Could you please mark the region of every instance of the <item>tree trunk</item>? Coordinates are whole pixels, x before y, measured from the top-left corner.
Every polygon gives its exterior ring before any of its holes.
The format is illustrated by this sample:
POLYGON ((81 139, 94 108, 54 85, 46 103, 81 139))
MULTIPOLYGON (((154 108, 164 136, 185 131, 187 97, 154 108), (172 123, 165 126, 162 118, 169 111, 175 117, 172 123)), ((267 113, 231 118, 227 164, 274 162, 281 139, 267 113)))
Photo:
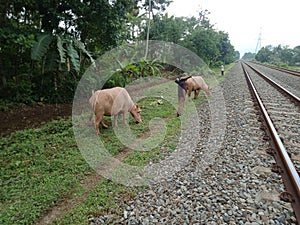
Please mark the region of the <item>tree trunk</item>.
POLYGON ((151 4, 151 0, 149 0, 149 7, 148 22, 147 34, 146 41, 146 46, 145 59, 146 61, 148 54, 149 38, 150 27, 151 17, 151 13, 152 9, 150 8, 152 8, 151 4))

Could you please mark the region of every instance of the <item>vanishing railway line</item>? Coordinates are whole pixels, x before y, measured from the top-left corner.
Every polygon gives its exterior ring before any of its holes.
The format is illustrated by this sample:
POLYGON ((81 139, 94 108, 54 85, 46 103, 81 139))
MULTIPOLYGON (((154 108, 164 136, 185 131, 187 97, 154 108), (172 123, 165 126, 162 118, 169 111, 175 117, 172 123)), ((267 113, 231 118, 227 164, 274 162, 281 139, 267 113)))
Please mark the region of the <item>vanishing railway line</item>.
POLYGON ((300 76, 300 71, 296 71, 283 68, 273 66, 269 65, 267 65, 255 62, 251 62, 254 63, 257 65, 260 65, 264 67, 266 67, 279 71, 286 73, 284 74, 289 74, 297 76, 300 76))
POLYGON ((270 69, 266 72, 262 72, 263 67, 262 66, 258 69, 256 65, 254 66, 247 63, 242 63, 242 65, 249 88, 256 102, 255 104, 260 112, 260 120, 264 123, 263 127, 268 135, 265 139, 271 143, 268 153, 272 154, 276 160, 277 164, 273 166, 272 170, 277 172, 281 175, 285 185, 286 191, 280 194, 281 199, 292 203, 297 220, 300 221, 300 181, 299 177, 300 167, 300 139, 299 135, 300 131, 300 104, 299 91, 294 88, 289 86, 289 84, 298 84, 298 89, 299 89, 300 77, 289 75, 291 71, 287 74, 282 73, 274 77, 271 75, 275 73, 270 69), (278 79, 283 86, 272 80, 274 79, 278 79), (267 81, 270 85, 265 85, 267 81))
POLYGON ((251 66, 255 69, 260 71, 265 75, 283 87, 291 92, 299 98, 300 94, 300 72, 296 71, 292 71, 284 69, 271 67, 269 66, 267 67, 261 64, 247 62, 247 64, 251 66))

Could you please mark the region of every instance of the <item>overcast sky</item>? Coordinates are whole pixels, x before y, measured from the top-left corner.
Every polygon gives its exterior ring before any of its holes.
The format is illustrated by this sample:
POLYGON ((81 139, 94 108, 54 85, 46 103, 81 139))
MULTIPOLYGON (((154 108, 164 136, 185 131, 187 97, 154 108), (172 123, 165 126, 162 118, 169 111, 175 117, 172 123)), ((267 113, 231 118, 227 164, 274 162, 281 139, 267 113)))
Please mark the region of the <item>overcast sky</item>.
POLYGON ((280 45, 287 45, 291 48, 300 45, 300 0, 247 0, 249 1, 241 0, 173 0, 167 11, 170 15, 190 17, 191 16, 197 16, 199 11, 207 9, 210 13, 208 17, 211 23, 215 24, 214 28, 228 33, 231 44, 234 46, 235 50, 239 51, 242 57, 245 52, 250 52, 254 53, 258 42, 259 35, 261 32, 261 47, 268 45, 276 46, 280 45))

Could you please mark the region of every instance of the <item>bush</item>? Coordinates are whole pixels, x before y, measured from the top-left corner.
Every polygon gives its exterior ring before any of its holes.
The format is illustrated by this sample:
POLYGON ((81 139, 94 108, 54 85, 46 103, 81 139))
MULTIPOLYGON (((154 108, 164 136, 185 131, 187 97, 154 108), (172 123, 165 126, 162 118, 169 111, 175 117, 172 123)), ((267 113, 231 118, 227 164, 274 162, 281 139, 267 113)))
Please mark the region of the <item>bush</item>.
POLYGON ((14 79, 7 82, 7 87, 2 90, 2 96, 4 96, 3 99, 9 100, 13 102, 29 104, 33 103, 36 99, 36 97, 33 93, 33 90, 35 86, 30 80, 26 79, 18 80, 14 79))
POLYGON ((140 60, 140 61, 136 63, 127 65, 126 66, 122 68, 117 70, 104 86, 104 88, 109 88, 117 86, 120 86, 125 87, 125 85, 130 83, 136 79, 140 77, 157 76, 161 76, 161 70, 165 67, 160 63, 154 60, 152 61, 141 59, 140 60))

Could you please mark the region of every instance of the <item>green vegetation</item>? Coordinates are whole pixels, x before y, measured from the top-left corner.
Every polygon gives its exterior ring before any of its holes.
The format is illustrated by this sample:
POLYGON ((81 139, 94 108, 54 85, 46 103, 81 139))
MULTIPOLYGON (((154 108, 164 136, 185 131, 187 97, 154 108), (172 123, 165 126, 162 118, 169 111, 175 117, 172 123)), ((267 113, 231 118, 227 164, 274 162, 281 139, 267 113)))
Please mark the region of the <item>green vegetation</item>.
POLYGON ((137 63, 125 65, 120 64, 120 69, 115 72, 108 81, 104 84, 104 88, 109 88, 117 86, 125 87, 126 85, 131 83, 135 80, 141 77, 150 77, 161 76, 161 70, 165 68, 161 65, 161 64, 154 60, 153 61, 142 59, 140 59, 137 63))
MULTIPOLYGON (((0 21, 0 110, 6 111, 20 103, 31 104, 35 102, 54 103, 71 102, 78 83, 86 69, 100 56, 112 49, 125 43, 132 43, 146 38, 148 15, 139 13, 149 9, 149 1, 141 0, 108 1, 106 0, 92 1, 72 0, 68 1, 29 0, 9 0, 0 5, 1 16, 0 21)), ((64 200, 88 192, 80 183, 86 176, 94 173, 84 159, 77 147, 73 133, 71 119, 51 121, 38 129, 31 129, 14 132, 9 136, 0 138, 1 182, 0 199, 0 224, 33 224, 50 209, 64 200)), ((216 31, 209 21, 207 11, 200 12, 198 18, 182 18, 170 17, 163 12, 169 4, 170 0, 153 0, 150 14, 150 39, 169 41, 188 48, 197 54, 210 66, 217 66, 233 62, 237 56, 226 32, 216 31)), ((162 90, 172 93, 176 102, 177 90, 173 87, 160 86, 148 91, 157 95, 138 101, 143 107, 143 124, 135 124, 131 117, 129 123, 133 134, 143 141, 137 146, 136 151, 128 151, 125 162, 131 165, 145 165, 151 161, 156 162, 167 156, 176 147, 182 124, 175 114, 176 108, 167 99, 161 97, 166 95, 162 90), (164 129, 157 126, 163 121, 164 129), (151 148, 151 151, 141 151, 144 149, 151 148), (164 135, 159 135, 162 130, 164 135)), ((84 224, 90 216, 102 215, 107 212, 119 214, 117 203, 121 205, 123 200, 115 200, 119 196, 123 196, 125 200, 136 193, 131 189, 103 179, 89 195, 84 203, 77 206, 56 222, 60 224, 84 224)), ((120 65, 104 87, 125 86, 140 77, 159 76, 163 73, 174 74, 175 67, 142 57, 137 63, 126 65, 120 65)), ((116 156, 126 148, 116 136, 112 127, 102 131, 100 138, 112 155, 116 156)), ((205 98, 196 101, 199 105, 205 98)))
MULTIPOLYGON (((65 199, 73 196, 82 194, 85 191, 79 182, 88 174, 94 173, 86 163, 76 145, 73 135, 72 125, 70 119, 66 120, 55 120, 38 129, 32 129, 14 132, 9 136, 0 139, 1 179, 0 199, 1 197, 0 224, 31 224, 35 222, 49 209, 65 199)), ((102 204, 107 210, 113 203, 109 200, 111 192, 107 190, 113 187, 122 190, 127 190, 120 185, 116 185, 111 183, 104 179, 92 194, 86 200, 93 199, 90 204, 97 202, 97 205, 102 204)), ((81 220, 80 224, 84 223, 89 213, 89 206, 85 205, 83 210, 75 216, 81 216, 81 220), (81 213, 87 212, 86 215, 81 213)), ((119 151, 119 146, 113 144, 114 151, 119 151)), ((108 132, 103 134, 107 139, 111 133, 108 132)), ((110 139, 111 144, 114 138, 110 139)))
MULTIPOLYGON (((149 1, 143 0, 106 1, 108 0, 90 1, 73 0, 67 1, 58 0, 54 1, 42 0, 25 1, 17 0, 9 0, 0 5, 1 16, 0 21, 0 40, 2 44, 0 48, 0 100, 4 99, 15 102, 29 104, 36 102, 54 103, 71 102, 78 83, 86 69, 100 56, 106 52, 120 45, 146 39, 148 28, 147 23, 150 18, 149 38, 155 40, 166 41, 181 45, 193 51, 210 66, 217 66, 230 63, 239 58, 230 42, 227 32, 215 30, 208 17, 209 13, 206 9, 201 11, 198 17, 187 18, 183 17, 170 17, 164 13, 171 1, 167 0, 155 0, 151 2, 150 16, 141 12, 149 11, 149 1)), ((122 86, 139 77, 159 75, 162 68, 173 71, 169 66, 150 61, 142 57, 139 62, 133 65, 121 65, 112 78, 107 82, 106 87, 122 86)))
POLYGON ((0 199, 1 198, 0 224, 31 224, 50 207, 67 197, 71 192, 80 188, 79 183, 82 178, 91 171, 87 163, 83 160, 74 140, 73 135, 71 120, 56 120, 38 129, 32 129, 14 132, 9 136, 0 139, 1 177, 0 199))
MULTIPOLYGON (((234 47, 230 44, 228 33, 221 31, 216 31, 208 19, 209 12, 206 10, 200 12, 198 18, 193 17, 189 18, 181 17, 170 17, 167 15, 154 15, 150 28, 150 39, 157 40, 161 40, 175 43, 187 48, 195 53, 210 66, 219 66, 222 64, 227 64, 239 59, 238 53, 234 51, 234 47)), ((146 31, 142 31, 140 39, 146 39, 146 31)))
MULTIPOLYGON (((1 212, 1 224, 29 224, 34 223, 51 208, 65 199, 77 195, 87 192, 80 183, 87 175, 94 173, 89 167, 78 149, 73 134, 71 119, 65 120, 61 119, 50 122, 38 129, 31 129, 14 132, 9 136, 0 138, 1 180, 1 212)), ((181 117, 176 117, 177 95, 177 89, 174 82, 155 86, 147 90, 148 94, 151 93, 151 97, 141 98, 138 103, 142 108, 143 124, 135 124, 133 118, 129 117, 129 126, 134 135, 145 141, 135 149, 127 151, 127 156, 123 162, 136 166, 143 166, 150 162, 157 162, 167 156, 175 149, 182 129, 181 117), (159 117, 158 124, 164 122, 165 131, 163 136, 156 132, 157 121, 159 117), (166 99, 166 95, 173 96, 173 99, 166 99), (149 132, 153 124, 154 133, 149 132), (154 139, 162 136, 164 139, 154 139), (159 145, 153 145, 154 141, 159 145), (174 106, 172 101, 176 102, 174 106)), ((139 189, 134 189, 102 179, 98 185, 87 196, 84 202, 76 205, 63 217, 58 219, 55 223, 60 224, 86 224, 89 217, 94 217, 108 213, 118 216, 121 212, 119 208, 127 200, 134 196, 139 189)), ((111 126, 107 129, 102 129, 100 139, 111 153, 116 156, 127 148, 118 139, 111 126)), ((205 100, 203 96, 194 102, 198 105, 205 100)), ((105 117, 106 123, 111 125, 111 118, 105 117)), ((190 108, 188 103, 186 108, 190 108)), ((122 125, 118 129, 122 130, 122 125)))
POLYGON ((293 49, 292 49, 287 46, 283 46, 279 45, 275 47, 269 45, 260 49, 258 53, 255 56, 255 60, 256 60, 262 63, 267 63, 281 67, 290 68, 294 66, 300 66, 300 46, 298 46, 293 49))

